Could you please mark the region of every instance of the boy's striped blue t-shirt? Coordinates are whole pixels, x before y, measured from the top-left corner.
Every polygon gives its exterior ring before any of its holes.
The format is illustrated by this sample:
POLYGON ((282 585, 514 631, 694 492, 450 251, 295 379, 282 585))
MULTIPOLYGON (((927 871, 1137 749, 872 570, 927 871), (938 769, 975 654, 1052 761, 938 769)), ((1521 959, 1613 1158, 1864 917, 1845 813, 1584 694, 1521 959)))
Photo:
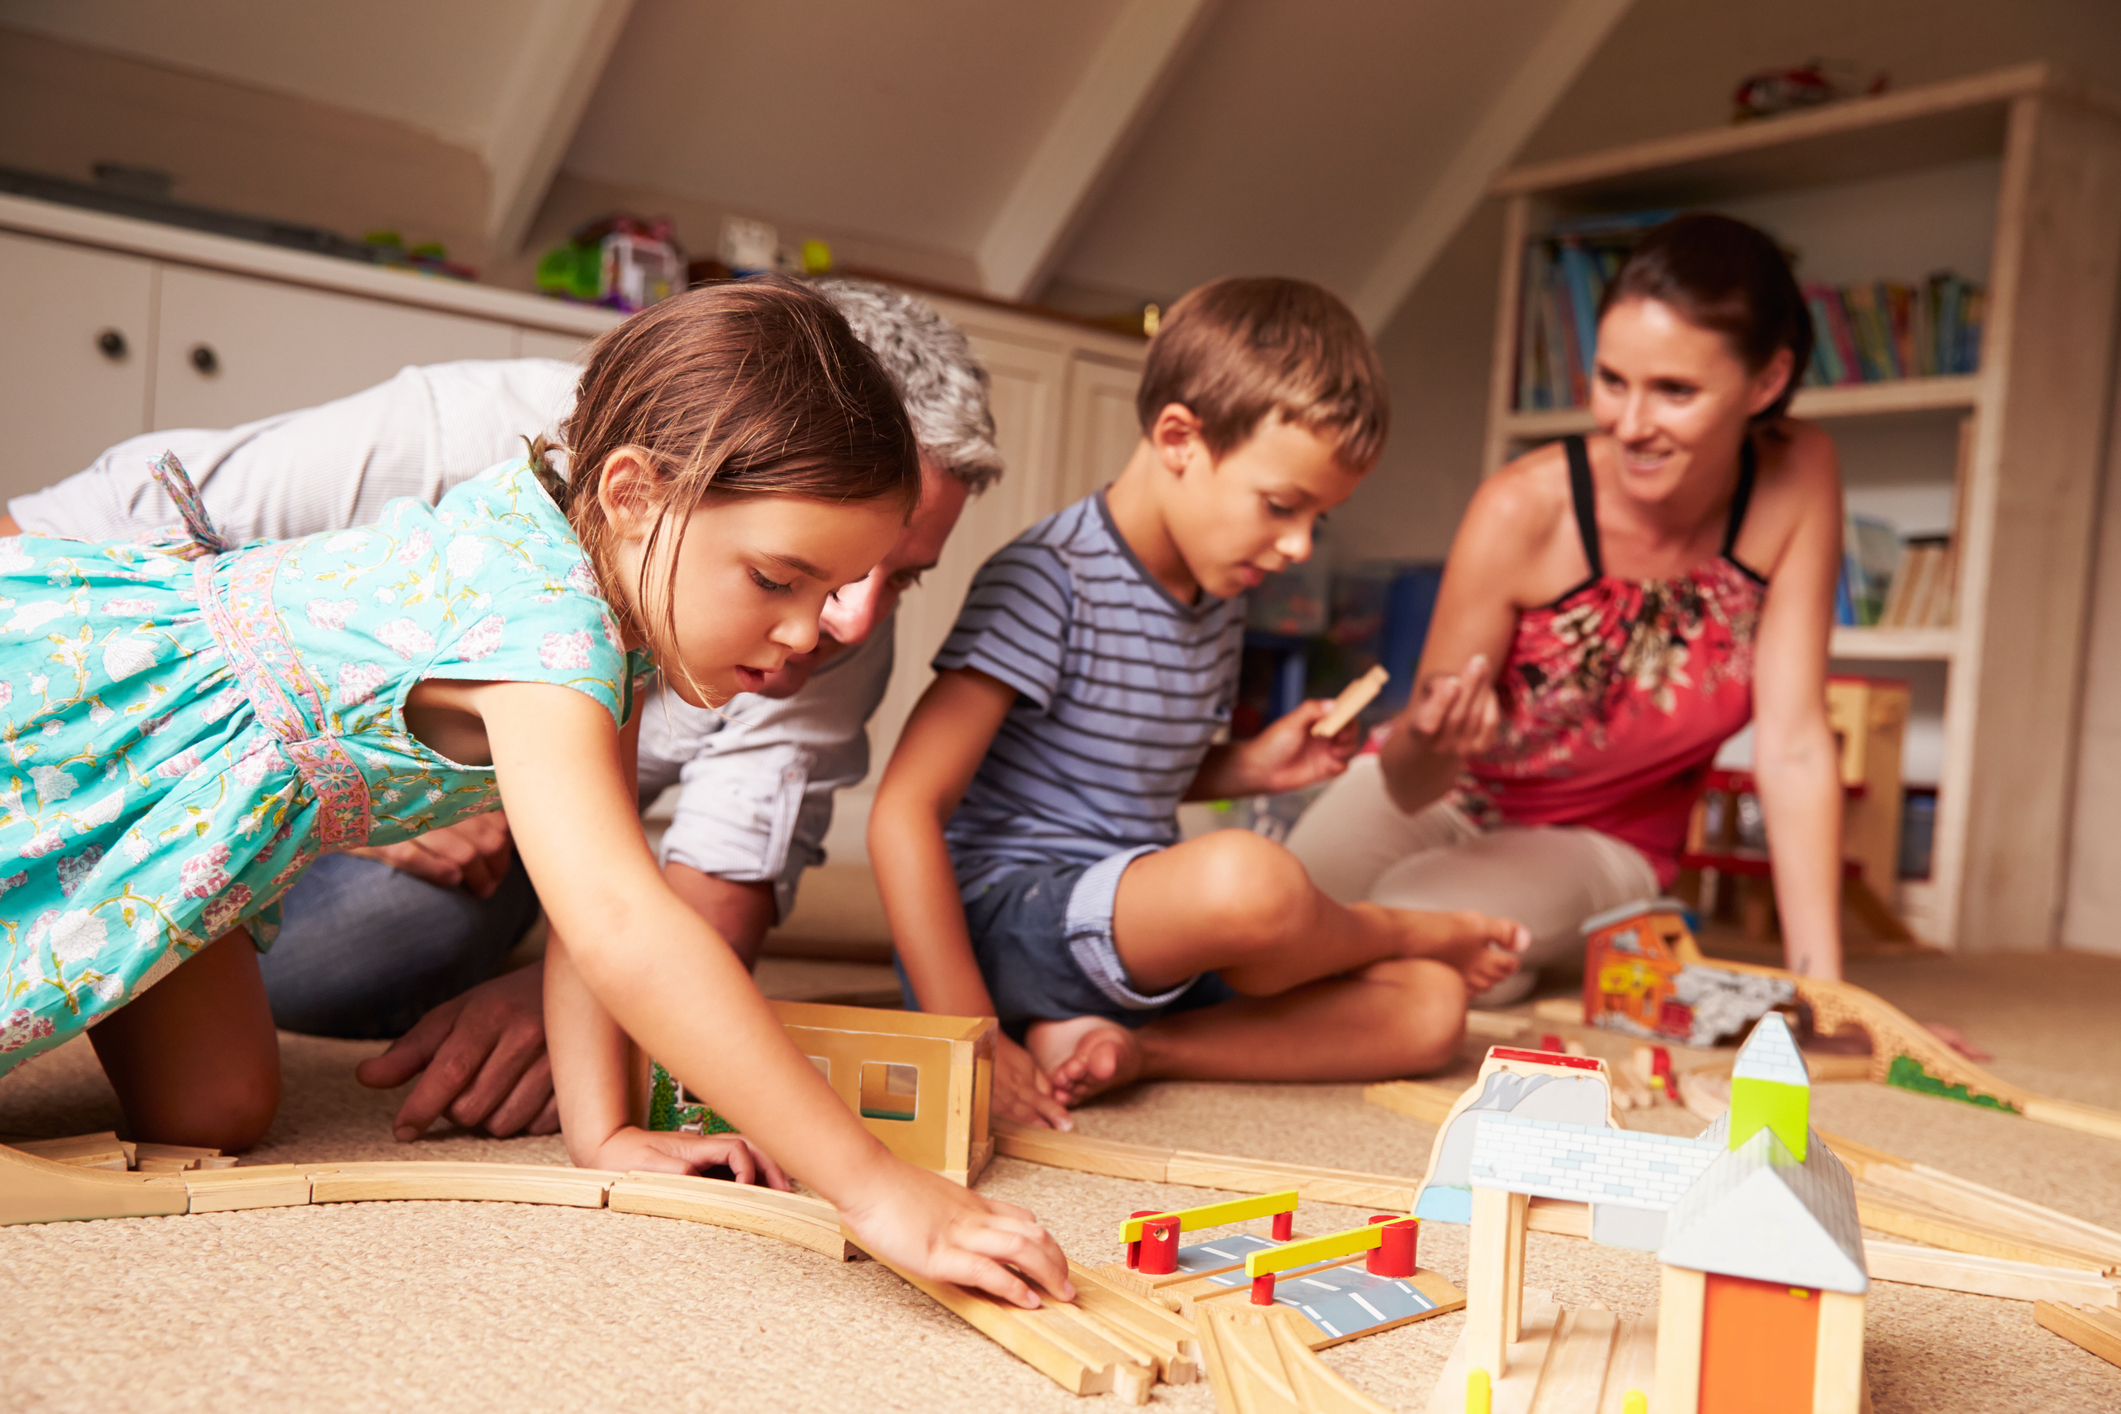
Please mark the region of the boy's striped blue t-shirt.
POLYGON ((1178 836, 1176 809, 1212 743, 1228 722, 1236 693, 1244 626, 1244 600, 1203 597, 1196 606, 1183 605, 1147 572, 1116 530, 1100 491, 1039 522, 991 557, 976 575, 954 628, 932 664, 937 671, 973 668, 1016 688, 1017 697, 945 830, 961 889, 968 893, 1016 867, 1057 862, 1090 863, 1135 846, 1174 844, 1178 836))

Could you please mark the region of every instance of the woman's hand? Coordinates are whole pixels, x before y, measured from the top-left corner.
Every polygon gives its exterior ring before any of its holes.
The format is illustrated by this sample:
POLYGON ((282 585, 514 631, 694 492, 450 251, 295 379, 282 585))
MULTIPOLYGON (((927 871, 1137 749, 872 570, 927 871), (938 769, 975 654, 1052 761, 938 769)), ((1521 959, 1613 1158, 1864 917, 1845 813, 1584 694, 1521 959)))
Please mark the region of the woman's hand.
POLYGON ((1410 707, 1402 719, 1402 730, 1417 734, 1430 754, 1460 760, 1483 753, 1493 742, 1499 718, 1499 704, 1485 653, 1475 653, 1459 673, 1434 675, 1421 682, 1410 707))
POLYGON ((701 1135, 683 1132, 648 1131, 628 1125, 614 1132, 596 1151, 592 1166, 609 1171, 702 1174, 713 1168, 727 1168, 736 1182, 789 1191, 792 1185, 773 1159, 749 1140, 734 1134, 701 1135))
POLYGON ((863 1201, 841 1206, 841 1218, 866 1252, 915 1275, 981 1289, 1023 1308, 1034 1309, 1042 1303, 1032 1283, 1060 1299, 1072 1300, 1075 1294, 1062 1250, 1028 1210, 982 1197, 939 1176, 889 1158, 870 1171, 863 1201))

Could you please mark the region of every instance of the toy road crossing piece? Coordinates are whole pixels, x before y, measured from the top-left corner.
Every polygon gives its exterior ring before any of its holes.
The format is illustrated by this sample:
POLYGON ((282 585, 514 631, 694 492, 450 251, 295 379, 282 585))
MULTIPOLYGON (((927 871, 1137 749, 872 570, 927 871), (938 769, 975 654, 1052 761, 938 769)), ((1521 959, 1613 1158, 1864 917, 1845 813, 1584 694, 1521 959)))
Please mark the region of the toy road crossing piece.
POLYGON ((1389 682, 1389 672, 1379 664, 1343 689, 1336 698, 1330 710, 1313 725, 1312 734, 1317 737, 1332 737, 1337 735, 1373 701, 1389 682))
POLYGON ((1288 1241, 1293 1233, 1293 1215, 1300 1197, 1295 1189, 1277 1193, 1222 1202, 1169 1212, 1137 1211, 1122 1225, 1121 1239, 1127 1250, 1127 1268, 1147 1278, 1167 1277, 1187 1279, 1235 1267, 1258 1238, 1239 1234, 1218 1244, 1180 1250, 1179 1234, 1271 1216, 1274 1241, 1288 1241))

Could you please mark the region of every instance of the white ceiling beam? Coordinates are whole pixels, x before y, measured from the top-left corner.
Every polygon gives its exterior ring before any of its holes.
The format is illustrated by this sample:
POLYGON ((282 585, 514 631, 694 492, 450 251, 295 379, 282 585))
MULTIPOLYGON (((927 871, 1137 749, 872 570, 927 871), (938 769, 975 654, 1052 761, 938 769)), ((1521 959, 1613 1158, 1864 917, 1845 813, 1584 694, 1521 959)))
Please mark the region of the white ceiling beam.
POLYGON ((1204 28, 1217 0, 1127 0, 979 243, 974 256, 986 293, 1009 300, 1027 299, 1044 282, 1153 107, 1154 102, 1204 28))
POLYGON ((1373 336, 1382 332, 1450 239, 1472 213, 1496 177, 1564 93, 1630 5, 1631 0, 1565 0, 1562 9, 1466 137, 1363 284, 1351 306, 1373 336))
POLYGON ((629 13, 634 0, 548 0, 530 12, 520 56, 495 111, 483 151, 491 182, 486 228, 495 259, 511 257, 519 251, 587 107, 629 13))

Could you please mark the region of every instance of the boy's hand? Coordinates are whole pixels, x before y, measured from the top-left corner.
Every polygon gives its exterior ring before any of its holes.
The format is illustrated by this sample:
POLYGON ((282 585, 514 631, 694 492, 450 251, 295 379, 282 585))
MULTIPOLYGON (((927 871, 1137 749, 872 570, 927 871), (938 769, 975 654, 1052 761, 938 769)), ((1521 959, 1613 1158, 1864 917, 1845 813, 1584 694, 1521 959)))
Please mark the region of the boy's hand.
POLYGON ((736 1182, 790 1191, 792 1186, 778 1164, 749 1140, 734 1134, 703 1135, 680 1132, 649 1131, 630 1126, 619 1129, 596 1150, 593 1167, 618 1172, 642 1171, 701 1175, 714 1168, 727 1168, 736 1182))
POLYGON ((1362 743, 1365 728, 1353 721, 1331 739, 1312 736, 1312 726, 1331 711, 1333 704, 1328 698, 1305 701, 1264 729, 1259 736, 1231 748, 1217 782, 1218 798, 1280 793, 1298 789, 1342 774, 1362 743))
POLYGON ((982 1197, 931 1173, 892 1158, 879 1165, 867 1201, 840 1209, 845 1225, 870 1255, 912 1274, 983 1290, 1020 1307, 1034 1310, 1042 1303, 1031 1282, 1064 1301, 1075 1297, 1063 1252, 1028 1210, 982 1197))
POLYGON ((1485 654, 1476 653, 1459 674, 1432 676, 1421 683, 1403 720, 1404 729, 1423 738, 1432 754, 1462 758, 1478 755, 1491 746, 1499 719, 1499 705, 1485 654))
POLYGON ((1004 1035, 997 1035, 995 1055, 995 1069, 991 1105, 992 1114, 1016 1122, 1068 1131, 1073 1129, 1073 1122, 1064 1103, 1056 1097, 1048 1076, 1025 1048, 1004 1035))

